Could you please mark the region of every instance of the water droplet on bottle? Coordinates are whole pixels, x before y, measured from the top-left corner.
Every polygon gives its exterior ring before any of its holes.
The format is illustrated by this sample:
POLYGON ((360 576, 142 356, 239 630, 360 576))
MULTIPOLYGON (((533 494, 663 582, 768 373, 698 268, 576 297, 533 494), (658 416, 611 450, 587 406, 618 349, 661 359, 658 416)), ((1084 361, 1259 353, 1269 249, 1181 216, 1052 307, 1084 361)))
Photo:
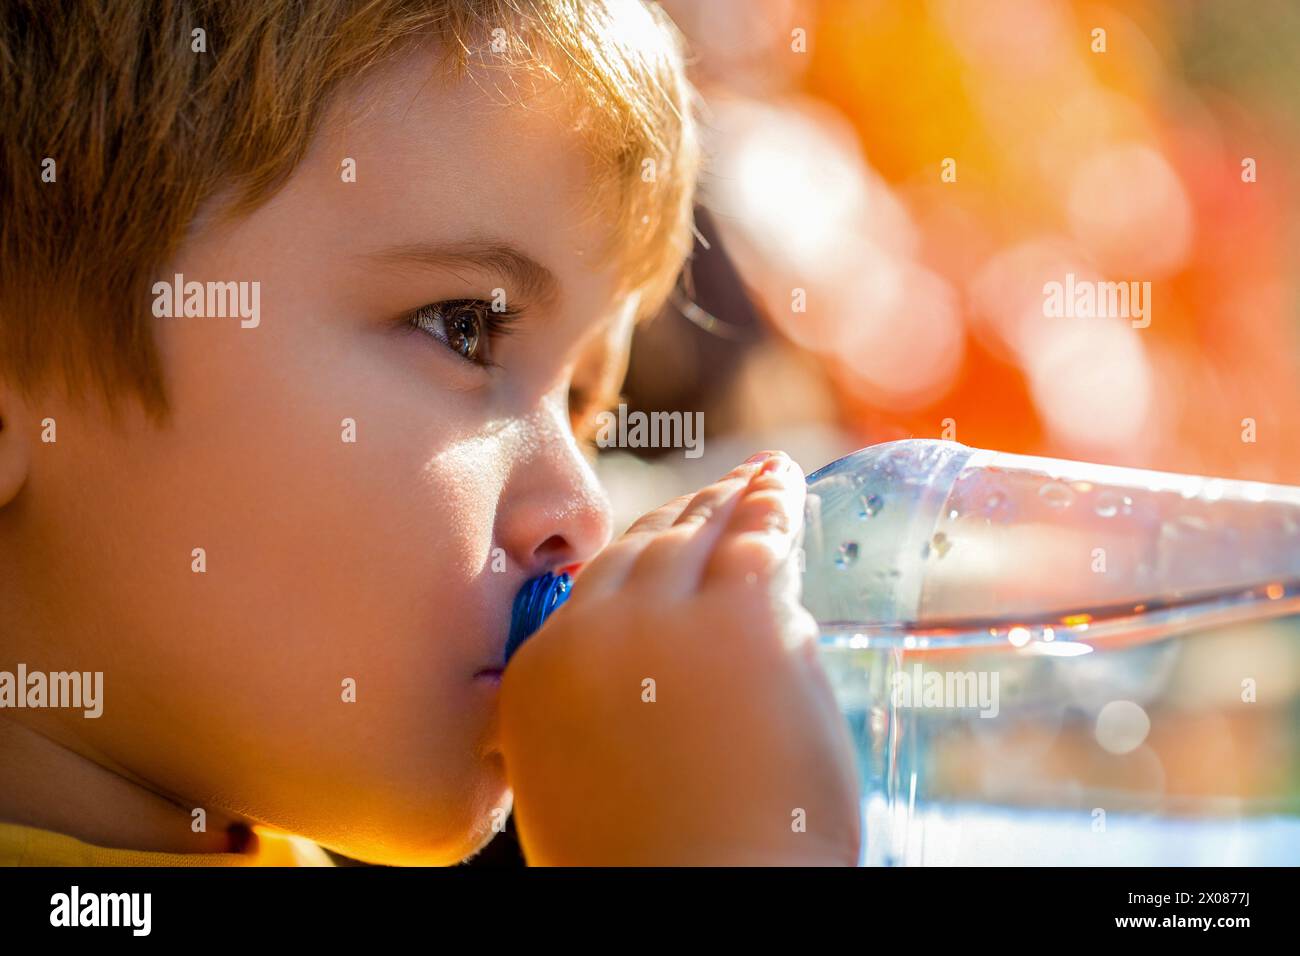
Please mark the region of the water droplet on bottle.
POLYGON ((1097 501, 1094 507, 1095 513, 1099 516, 1105 518, 1113 517, 1119 512, 1120 504, 1118 497, 1110 493, 1104 493, 1098 497, 1097 501))
POLYGON ((864 519, 872 517, 878 513, 883 507, 883 499, 878 495, 874 495, 860 497, 860 501, 861 507, 859 516, 864 519))
POLYGON ((995 491, 990 494, 986 500, 985 505, 985 513, 990 514, 997 510, 1003 503, 1005 499, 1003 493, 995 491))
POLYGON ((939 559, 943 558, 951 548, 952 544, 951 540, 942 532, 937 532, 932 538, 927 547, 926 557, 930 553, 934 553, 939 559))
POLYGON ((1051 481, 1041 487, 1038 492, 1039 496, 1049 507, 1060 508, 1068 507, 1073 502, 1074 492, 1064 483, 1057 481, 1051 481))
POLYGON ((846 568, 856 562, 859 554, 859 543, 850 541, 840 545, 838 556, 835 561, 836 565, 842 569, 846 568))

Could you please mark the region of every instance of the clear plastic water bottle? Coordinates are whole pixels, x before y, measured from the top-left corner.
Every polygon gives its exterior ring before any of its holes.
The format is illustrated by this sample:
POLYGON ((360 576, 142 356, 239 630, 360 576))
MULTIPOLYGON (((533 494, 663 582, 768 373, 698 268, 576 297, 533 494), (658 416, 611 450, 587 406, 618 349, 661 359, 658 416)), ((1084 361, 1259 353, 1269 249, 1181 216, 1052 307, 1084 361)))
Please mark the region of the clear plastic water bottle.
POLYGON ((1152 626, 1196 626, 1200 615, 1232 613, 1236 617, 1278 613, 1275 602, 1294 596, 1300 577, 1300 488, 1166 473, 979 450, 943 440, 905 440, 869 447, 822 468, 808 478, 803 600, 830 638, 876 628, 876 639, 888 638, 890 627, 917 640, 934 629, 949 638, 982 643, 1008 639, 1008 627, 1087 624, 1092 634, 1152 626))
MULTIPOLYGON (((1170 756, 1153 745, 1205 710, 1213 727, 1229 719, 1249 729, 1236 750, 1246 752, 1255 738, 1300 751, 1294 713, 1300 702, 1300 673, 1282 687, 1280 706, 1221 714, 1222 701, 1202 688, 1180 686, 1176 664, 1204 659, 1198 647, 1175 636, 1295 615, 1300 609, 1300 488, 1166 473, 977 450, 952 442, 919 439, 872 445, 810 474, 803 543, 803 602, 820 624, 822 659, 853 733, 864 796, 865 863, 1300 863, 1300 793, 1295 780, 1242 773, 1211 800, 1170 793, 1170 756), (1125 839, 1098 840, 1096 815, 1109 807, 1110 830, 1125 839), (940 685, 936 706, 919 692, 940 685)), ((527 583, 516 599, 507 658, 570 593, 569 577, 548 575, 527 583)), ((1272 658, 1300 669, 1300 628, 1292 620, 1270 633, 1272 658)), ((1253 677, 1228 673, 1228 689, 1253 677)))
MULTIPOLYGON (((1195 627, 1202 616, 1241 618, 1291 609, 1300 579, 1300 488, 1175 474, 980 450, 947 441, 915 439, 868 446, 809 475, 804 538, 803 602, 822 626, 823 641, 887 642, 897 638, 913 646, 931 631, 951 642, 1023 641, 1023 628, 1086 625, 1094 636, 1135 629, 1195 627)), ((572 583, 568 576, 547 574, 527 583, 516 598, 508 656, 567 598, 572 583)))
POLYGON ((1181 793, 1189 759, 1168 742, 1231 726, 1225 762, 1251 765, 1253 740, 1271 740, 1282 750, 1300 751, 1294 716, 1300 681, 1284 673, 1273 674, 1281 693, 1273 708, 1242 707, 1238 695, 1258 677, 1258 658, 1300 665, 1300 626, 1281 619, 1300 610, 1300 489, 992 452, 941 441, 909 440, 869 447, 835 462, 809 476, 803 601, 821 624, 822 660, 853 733, 862 783, 866 863, 999 863, 1196 864, 1300 862, 1300 798, 1295 780, 1262 772, 1212 773, 1209 793, 1181 793), (1268 619, 1282 622, 1269 630, 1231 630, 1268 619))

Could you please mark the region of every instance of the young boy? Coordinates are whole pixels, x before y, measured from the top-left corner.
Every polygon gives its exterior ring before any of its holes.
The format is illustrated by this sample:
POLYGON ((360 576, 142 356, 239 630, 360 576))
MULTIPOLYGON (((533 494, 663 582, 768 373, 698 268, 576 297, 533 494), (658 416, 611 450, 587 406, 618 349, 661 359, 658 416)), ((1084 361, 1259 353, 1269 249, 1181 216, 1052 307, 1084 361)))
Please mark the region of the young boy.
POLYGON ((319 844, 357 859, 398 865, 459 862, 489 840, 512 805, 530 863, 854 863, 859 841, 856 787, 848 736, 811 649, 812 621, 797 603, 791 554, 802 517, 803 474, 780 452, 753 458, 707 488, 649 514, 609 547, 610 515, 580 442, 587 425, 622 380, 632 324, 662 303, 688 249, 697 145, 675 36, 661 12, 633 0, 261 0, 257 4, 9 0, 0 7, 0 151, 0 673, 0 863, 325 863, 319 844), (572 601, 501 671, 512 596, 528 577, 585 561, 572 601), (99 715, 50 693, 62 675, 84 678, 85 705, 100 674, 99 715))

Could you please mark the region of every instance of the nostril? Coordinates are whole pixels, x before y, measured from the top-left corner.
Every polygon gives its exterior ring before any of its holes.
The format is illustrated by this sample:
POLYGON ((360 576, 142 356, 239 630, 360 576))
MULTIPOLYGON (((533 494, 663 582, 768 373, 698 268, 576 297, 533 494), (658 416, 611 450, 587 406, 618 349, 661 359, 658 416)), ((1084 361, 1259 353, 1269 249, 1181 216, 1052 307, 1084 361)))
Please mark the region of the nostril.
POLYGON ((534 551, 534 556, 542 566, 551 566, 560 561, 572 559, 572 549, 567 539, 560 535, 552 535, 542 542, 534 551))

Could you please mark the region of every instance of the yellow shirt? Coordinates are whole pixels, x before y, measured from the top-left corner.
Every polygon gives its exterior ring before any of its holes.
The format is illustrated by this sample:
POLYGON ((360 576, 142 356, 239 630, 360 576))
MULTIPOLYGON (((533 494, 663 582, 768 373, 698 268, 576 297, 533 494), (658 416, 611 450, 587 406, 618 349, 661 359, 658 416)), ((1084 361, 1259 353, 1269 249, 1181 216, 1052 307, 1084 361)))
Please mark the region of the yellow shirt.
POLYGON ((0 822, 0 866, 66 866, 89 867, 134 866, 260 866, 264 867, 333 866, 333 861, 319 846, 304 838, 257 827, 253 828, 254 836, 247 851, 238 853, 166 853, 99 847, 56 832, 15 824, 0 822))

